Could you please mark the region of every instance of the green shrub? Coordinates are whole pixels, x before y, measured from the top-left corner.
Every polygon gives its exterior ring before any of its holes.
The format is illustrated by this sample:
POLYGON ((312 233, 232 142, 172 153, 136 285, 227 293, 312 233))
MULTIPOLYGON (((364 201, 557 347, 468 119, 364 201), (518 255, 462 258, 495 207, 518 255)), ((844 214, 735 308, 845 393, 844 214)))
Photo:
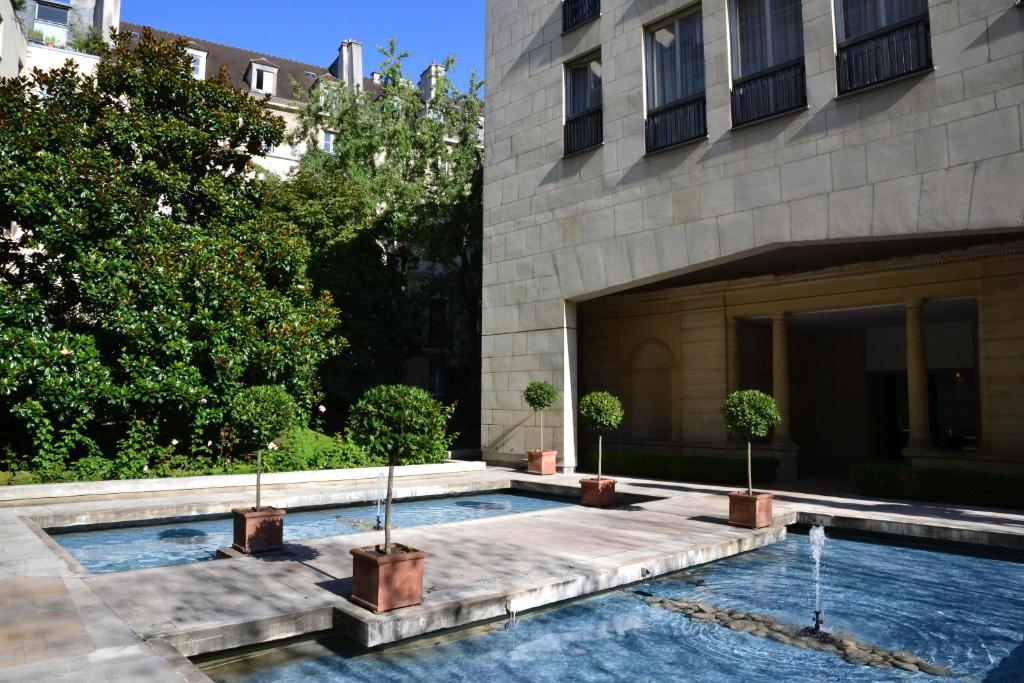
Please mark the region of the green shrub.
POLYGON ((595 391, 587 394, 579 402, 579 412, 584 421, 599 434, 603 434, 618 428, 624 418, 624 410, 618 398, 606 391, 595 391))
POLYGON ((110 467, 109 473, 112 478, 121 479, 140 478, 153 475, 157 469, 169 459, 174 449, 174 444, 161 446, 157 444, 158 428, 156 424, 148 424, 142 420, 134 420, 124 438, 117 443, 117 454, 110 467))
POLYGON ((402 385, 381 385, 369 389, 351 410, 346 434, 351 442, 359 446, 370 458, 383 460, 389 464, 416 464, 441 462, 447 459, 447 452, 456 434, 446 434, 446 426, 455 408, 442 404, 421 388, 402 385))
POLYGON ((782 420, 776 405, 772 397, 758 390, 739 390, 729 395, 721 409, 727 431, 731 434, 742 437, 747 440, 766 436, 771 428, 782 420))
MULTIPOLYGON (((746 477, 746 460, 737 458, 710 456, 695 456, 676 454, 621 452, 610 452, 603 455, 603 469, 605 474, 645 478, 664 479, 709 484, 732 485, 746 477)), ((775 458, 757 456, 752 459, 753 482, 760 484, 769 483, 775 479, 778 462, 775 458)), ((586 471, 596 471, 597 453, 587 452, 580 459, 580 468, 586 471)))
POLYGON ((343 469, 357 467, 381 466, 387 463, 383 458, 372 458, 361 448, 340 434, 333 438, 303 427, 295 427, 285 436, 279 449, 272 451, 267 451, 264 455, 264 465, 267 472, 277 472, 332 469, 343 469))
POLYGON ((537 411, 541 411, 551 406, 557 399, 558 393, 555 387, 550 383, 546 381, 534 381, 529 383, 523 392, 523 399, 532 410, 537 411))
POLYGON ((851 474, 857 490, 864 495, 880 497, 966 505, 975 505, 1024 509, 1024 499, 1020 496, 1024 488, 1024 475, 998 474, 913 467, 905 463, 884 461, 857 462, 851 466, 851 474))
POLYGON ((266 448, 269 443, 283 435, 294 426, 298 419, 299 409, 291 395, 280 385, 261 385, 246 389, 239 393, 231 404, 230 421, 231 430, 240 440, 243 445, 255 448, 266 448))
POLYGON ((112 478, 111 473, 113 463, 108 459, 98 456, 91 455, 82 458, 74 463, 69 474, 69 480, 76 481, 97 481, 106 480, 112 478))

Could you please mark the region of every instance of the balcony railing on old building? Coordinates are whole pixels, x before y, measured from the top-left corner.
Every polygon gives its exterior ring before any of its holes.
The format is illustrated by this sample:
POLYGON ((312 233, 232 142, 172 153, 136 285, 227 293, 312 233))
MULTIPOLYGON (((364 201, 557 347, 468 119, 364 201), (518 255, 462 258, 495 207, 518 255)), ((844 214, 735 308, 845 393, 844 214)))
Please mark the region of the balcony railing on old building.
POLYGON ((733 86, 731 97, 732 121, 734 127, 770 117, 807 106, 804 60, 799 58, 735 80, 733 86))
POLYGON ((564 128, 564 154, 569 155, 600 144, 603 140, 603 116, 601 107, 574 116, 566 121, 564 128))
POLYGON ((702 92, 687 98, 659 107, 648 112, 646 123, 646 151, 650 153, 687 142, 703 138, 707 136, 705 109, 705 96, 702 92))
POLYGON ((601 5, 600 0, 563 0, 562 7, 562 20, 563 32, 566 32, 591 20, 600 15, 601 9, 601 5))
POLYGON ((838 93, 845 94, 932 68, 932 57, 928 13, 923 13, 908 20, 838 43, 837 64, 838 93))

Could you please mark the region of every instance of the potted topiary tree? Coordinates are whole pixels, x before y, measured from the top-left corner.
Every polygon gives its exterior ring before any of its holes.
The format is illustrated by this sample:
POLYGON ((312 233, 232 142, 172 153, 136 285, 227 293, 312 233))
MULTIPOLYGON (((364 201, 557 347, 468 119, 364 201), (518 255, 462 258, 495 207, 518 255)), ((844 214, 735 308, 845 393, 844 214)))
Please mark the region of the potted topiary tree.
POLYGON ((738 390, 729 395, 721 409, 727 431, 731 434, 743 437, 747 442, 747 465, 748 483, 747 490, 729 493, 729 524, 751 528, 762 528, 770 525, 772 520, 772 493, 754 493, 752 486, 752 456, 751 439, 755 437, 764 437, 773 426, 782 420, 774 400, 771 396, 757 390, 738 390))
POLYGON ((543 411, 557 400, 558 393, 553 385, 545 381, 534 381, 529 383, 523 392, 524 400, 535 414, 539 413, 540 425, 540 449, 533 449, 527 450, 527 458, 528 462, 527 471, 534 474, 549 475, 555 474, 557 454, 556 450, 545 451, 543 445, 544 428, 543 411))
POLYGON ((444 406, 423 389, 404 385, 381 385, 368 390, 352 409, 347 430, 349 438, 371 455, 385 459, 388 465, 384 523, 384 544, 350 549, 353 559, 352 602, 377 613, 422 603, 425 552, 390 540, 395 466, 405 461, 432 462, 443 460, 455 435, 446 433, 446 426, 453 412, 453 407, 444 406))
POLYGON ((580 401, 579 411, 581 419, 598 433, 598 465, 596 478, 586 478, 581 480, 581 503, 586 506, 603 507, 613 505, 615 501, 615 480, 602 476, 603 434, 618 428, 624 418, 624 410, 618 398, 606 391, 597 391, 586 394, 580 401))
POLYGON ((294 426, 297 418, 298 408, 294 400, 281 385, 261 385, 248 388, 239 393, 231 404, 230 417, 230 427, 242 445, 256 448, 256 505, 252 508, 234 508, 232 512, 234 522, 233 533, 233 547, 238 551, 249 554, 280 550, 283 545, 283 521, 286 511, 282 509, 261 506, 261 478, 263 466, 263 448, 275 449, 277 445, 275 440, 294 426))

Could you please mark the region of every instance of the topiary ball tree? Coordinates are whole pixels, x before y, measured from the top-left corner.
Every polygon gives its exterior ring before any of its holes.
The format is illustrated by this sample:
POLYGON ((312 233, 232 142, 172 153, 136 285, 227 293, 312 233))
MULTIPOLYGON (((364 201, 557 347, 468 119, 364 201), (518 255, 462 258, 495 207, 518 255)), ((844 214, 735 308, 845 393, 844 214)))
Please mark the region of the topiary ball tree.
POLYGON ((775 400, 769 395, 757 390, 738 390, 729 395, 721 409, 728 433, 745 438, 747 443, 748 494, 752 495, 752 467, 751 440, 756 437, 765 437, 773 426, 782 421, 775 400))
POLYGON ((624 410, 620 401, 617 397, 606 391, 596 391, 586 394, 579 402, 579 413, 585 423, 598 432, 599 439, 597 480, 602 479, 602 461, 603 433, 617 429, 620 425, 624 417, 624 410))
POLYGON ((295 401, 282 385, 257 385, 241 391, 231 403, 230 422, 233 431, 244 445, 255 446, 257 455, 256 511, 261 509, 261 492, 262 452, 264 448, 276 448, 274 441, 294 426, 297 420, 299 409, 295 401))
POLYGON ((347 433, 350 440, 363 448, 368 455, 384 458, 389 463, 384 522, 385 540, 383 554, 390 555, 392 551, 391 536, 391 522, 394 470, 396 465, 405 461, 432 461, 447 451, 456 435, 446 433, 446 426, 454 410, 453 406, 445 406, 421 388, 398 384, 376 386, 366 391, 350 412, 347 433))
POLYGON ((550 383, 546 381, 534 381, 529 383, 523 392, 523 399, 535 413, 539 413, 540 421, 540 449, 543 453, 543 434, 544 428, 543 411, 554 403, 557 399, 558 393, 555 387, 550 383))

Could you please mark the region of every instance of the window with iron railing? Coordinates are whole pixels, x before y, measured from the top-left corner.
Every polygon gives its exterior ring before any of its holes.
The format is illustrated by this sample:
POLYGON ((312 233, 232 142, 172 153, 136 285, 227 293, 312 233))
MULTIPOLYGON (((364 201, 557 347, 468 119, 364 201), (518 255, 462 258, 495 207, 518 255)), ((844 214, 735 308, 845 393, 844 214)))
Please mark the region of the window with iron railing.
POLYGON ((600 144, 603 140, 603 127, 601 73, 601 62, 599 54, 565 65, 565 102, 566 118, 564 128, 564 154, 569 155, 600 144))
POLYGON ((739 126, 807 106, 802 34, 802 17, 800 0, 729 0, 730 20, 732 83, 731 103, 733 126, 739 126))
POLYGON ((646 152, 653 152, 706 136, 705 97, 702 15, 697 11, 672 18, 649 27, 645 33, 647 82, 646 152))
POLYGON ((839 94, 845 94, 933 68, 927 0, 836 0, 837 50, 837 84, 839 94))
POLYGON ((601 5, 600 0, 563 0, 562 5, 562 20, 563 32, 567 32, 599 16, 601 12, 601 5))

